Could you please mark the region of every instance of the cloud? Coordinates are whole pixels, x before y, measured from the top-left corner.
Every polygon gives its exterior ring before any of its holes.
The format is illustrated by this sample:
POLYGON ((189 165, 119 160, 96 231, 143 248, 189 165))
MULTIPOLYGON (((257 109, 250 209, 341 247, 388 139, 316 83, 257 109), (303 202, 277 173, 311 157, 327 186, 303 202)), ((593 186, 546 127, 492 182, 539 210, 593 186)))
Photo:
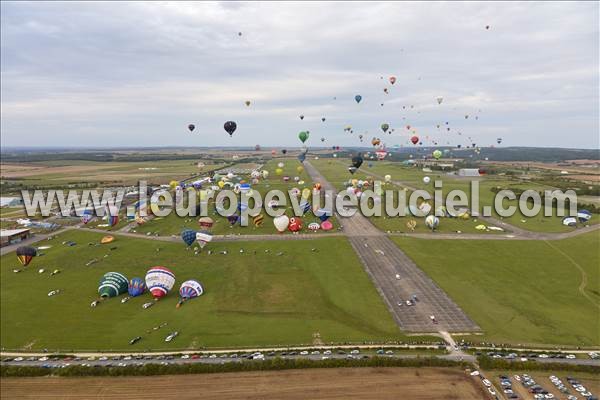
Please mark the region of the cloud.
POLYGON ((442 3, 350 2, 205 2, 43 3, 1 2, 2 145, 173 145, 297 145, 297 131, 311 129, 311 140, 316 146, 319 137, 327 137, 327 145, 360 145, 357 134, 379 135, 382 121, 396 128, 395 135, 385 137, 389 145, 406 143, 410 132, 399 133, 405 125, 415 126, 419 134, 451 145, 465 139, 454 132, 473 137, 481 145, 492 144, 500 131, 506 145, 536 145, 582 147, 598 147, 598 10, 598 2, 501 3, 487 2, 442 3), (238 121, 238 130, 231 140, 221 127, 229 118, 238 121), (452 133, 439 133, 436 124, 447 121, 453 125, 452 133), (198 127, 192 136, 184 127, 193 122, 198 127), (355 135, 342 132, 347 124, 354 126, 355 135), (395 86, 386 82, 390 74, 398 77, 395 86), (353 99, 359 92, 364 100, 358 105, 353 99), (445 98, 441 106, 434 100, 439 94, 445 98), (249 108, 244 105, 245 99, 253 102, 249 108), (479 116, 465 121, 464 115, 479 116))

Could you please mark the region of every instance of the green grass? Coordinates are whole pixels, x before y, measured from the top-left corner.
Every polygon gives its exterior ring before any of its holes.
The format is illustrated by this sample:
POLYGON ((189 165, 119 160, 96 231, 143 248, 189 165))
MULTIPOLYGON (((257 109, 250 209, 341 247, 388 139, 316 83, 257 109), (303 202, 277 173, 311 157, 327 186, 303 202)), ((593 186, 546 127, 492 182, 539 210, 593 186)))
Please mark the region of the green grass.
POLYGON ((470 339, 478 342, 483 340, 511 344, 576 346, 600 346, 600 279, 599 232, 593 232, 578 237, 560 241, 531 241, 427 240, 411 238, 394 238, 397 244, 431 277, 447 292, 484 331, 484 337, 477 336, 470 339), (585 276, 586 283, 583 293, 579 290, 585 276))
MULTIPOLYGON (((321 159, 310 161, 337 189, 343 188, 345 182, 352 178, 364 179, 375 174, 380 176, 391 175, 393 181, 398 181, 415 188, 427 190, 433 195, 434 188, 433 182, 440 179, 443 183, 442 194, 444 199, 451 190, 460 190, 464 192, 470 197, 471 190, 470 179, 449 176, 440 171, 424 172, 419 168, 404 166, 397 162, 372 162, 372 167, 368 167, 368 161, 364 162, 362 167, 352 176, 345 167, 350 164, 349 160, 343 159, 321 159), (426 175, 432 179, 430 184, 424 184, 423 179, 426 175)), ((518 210, 513 216, 505 218, 498 216, 494 211, 492 216, 523 229, 538 232, 557 233, 570 231, 574 229, 562 224, 562 217, 556 215, 545 217, 543 213, 533 217, 526 217, 518 210)), ((480 213, 482 207, 486 205, 493 206, 495 194, 491 189, 498 188, 544 190, 553 188, 535 183, 524 183, 516 179, 502 176, 484 176, 477 179, 479 183, 480 213)), ((406 223, 409 219, 414 219, 418 222, 416 232, 426 231, 422 218, 402 217, 398 218, 373 218, 373 223, 383 230, 407 232, 406 223)), ((487 233, 483 231, 475 230, 474 227, 482 223, 475 218, 465 221, 442 219, 438 230, 442 232, 454 232, 458 230, 465 233, 487 233)), ((504 206, 516 206, 519 202, 504 200, 504 206)), ((385 189, 398 190, 398 186, 390 185, 385 185, 385 189)), ((600 222, 597 215, 588 223, 593 224, 600 222)))
POLYGON ((99 241, 103 234, 79 231, 60 234, 58 238, 39 244, 53 246, 35 259, 25 271, 16 274, 11 271, 19 265, 13 253, 2 256, 0 269, 1 329, 1 346, 6 349, 98 350, 193 349, 201 348, 311 344, 317 332, 324 343, 400 340, 407 339, 398 329, 346 240, 338 237, 303 241, 212 243, 207 246, 204 253, 196 256, 182 244, 120 237, 111 245, 88 246, 99 241), (121 305, 118 298, 110 299, 93 309, 89 303, 97 297, 97 284, 102 275, 109 271, 123 272, 128 278, 143 277, 148 267, 162 264, 172 269, 178 278, 174 291, 151 308, 144 310, 140 305, 151 300, 149 293, 121 305), (205 287, 206 293, 176 309, 179 284, 188 279, 198 279, 205 287), (171 343, 164 343, 165 336, 176 329, 181 335, 171 343), (168 326, 147 335, 146 330, 167 321, 168 326), (128 340, 139 335, 144 338, 136 345, 129 347, 128 340), (70 248, 60 243, 71 239, 79 244, 70 248), (48 297, 47 292, 56 289, 64 290, 59 295, 48 297), (94 257, 101 261, 89 266, 84 265, 94 257), (51 277, 48 272, 57 268, 63 271, 51 277), (47 272, 39 275, 38 268, 45 268, 47 272), (211 256, 206 253, 209 248, 214 252, 211 256), (218 254, 227 249, 228 255, 218 254), (117 247, 111 252, 108 246, 117 247))

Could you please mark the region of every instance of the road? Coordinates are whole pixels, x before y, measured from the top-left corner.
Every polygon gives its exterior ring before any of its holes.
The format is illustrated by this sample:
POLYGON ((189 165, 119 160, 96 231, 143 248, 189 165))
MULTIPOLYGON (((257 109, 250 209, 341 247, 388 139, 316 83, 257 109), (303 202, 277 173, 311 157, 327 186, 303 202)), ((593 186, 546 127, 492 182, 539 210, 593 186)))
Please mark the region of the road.
MULTIPOLYGON (((342 231, 347 237, 367 272, 401 330, 406 332, 425 333, 442 331, 463 333, 480 331, 478 325, 474 323, 458 305, 409 258, 396 246, 386 234, 378 229, 365 217, 358 212, 350 217, 343 217, 335 213, 342 227, 342 231), (414 295, 418 296, 415 305, 406 305, 406 301, 414 295), (430 317, 434 315, 437 322, 434 324, 430 317)), ((336 194, 336 190, 309 162, 305 162, 305 169, 314 182, 320 182, 323 189, 336 194)))

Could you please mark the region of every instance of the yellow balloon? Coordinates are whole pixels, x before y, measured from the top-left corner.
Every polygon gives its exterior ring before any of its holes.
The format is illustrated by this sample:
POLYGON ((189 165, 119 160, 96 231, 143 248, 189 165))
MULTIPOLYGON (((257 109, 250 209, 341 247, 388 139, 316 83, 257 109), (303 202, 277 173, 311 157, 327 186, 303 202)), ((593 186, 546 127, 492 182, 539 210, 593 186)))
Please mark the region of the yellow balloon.
POLYGON ((224 187, 225 183, 224 181, 219 181, 218 184, 219 188, 223 189, 222 188, 224 187))
POLYGON ((358 182, 358 180, 356 179, 352 179, 351 184, 352 182, 352 186, 356 186, 358 182))
POLYGON ((306 188, 305 187, 302 191, 302 197, 303 199, 307 199, 309 198, 311 193, 310 189, 306 188))
POLYGON ((300 173, 302 173, 304 171, 304 167, 302 166, 298 166, 297 168, 297 172, 300 173))
POLYGON ((283 171, 283 169, 279 168, 278 167, 275 171, 276 174, 278 175, 282 175, 283 171))

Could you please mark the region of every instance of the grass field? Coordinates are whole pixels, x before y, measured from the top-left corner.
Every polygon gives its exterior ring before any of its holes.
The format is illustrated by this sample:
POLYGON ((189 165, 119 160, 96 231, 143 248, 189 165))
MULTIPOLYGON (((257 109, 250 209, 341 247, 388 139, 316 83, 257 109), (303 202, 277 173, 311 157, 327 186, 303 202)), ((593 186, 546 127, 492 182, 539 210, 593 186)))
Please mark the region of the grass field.
POLYGON ((484 336, 470 338, 475 341, 489 340, 498 343, 573 346, 600 346, 600 256, 598 251, 599 233, 593 232, 575 238, 559 241, 528 241, 428 240, 409 238, 394 238, 397 244, 463 308, 466 312, 484 330, 484 336))
MULTIPOLYGON (((366 160, 363 166, 352 176, 346 168, 350 160, 340 159, 321 159, 310 161, 328 180, 338 188, 342 188, 349 178, 364 179, 375 174, 380 176, 391 175, 393 181, 401 182, 411 187, 427 190, 433 195, 434 188, 433 181, 440 179, 443 183, 442 193, 444 197, 452 190, 460 190, 466 193, 470 197, 471 190, 470 179, 449 176, 440 171, 426 173, 415 167, 408 167, 396 162, 372 162, 370 168, 366 160), (424 184, 423 179, 426 175, 431 178, 431 184, 424 184)), ((574 228, 562 225, 562 217, 554 215, 546 217, 541 214, 534 217, 527 217, 518 211, 513 216, 505 218, 499 216, 494 211, 492 216, 523 229, 538 232, 568 232, 574 228)), ((484 176, 477 179, 479 183, 480 212, 482 207, 488 205, 493 206, 495 193, 491 189, 498 187, 516 190, 521 189, 543 190, 552 188, 529 182, 525 183, 518 180, 499 176, 484 176)), ((483 223, 474 217, 466 221, 443 219, 440 224, 439 231, 444 232, 453 232, 459 230, 466 233, 487 233, 483 231, 474 230, 474 226, 483 223)), ((395 231, 407 231, 406 224, 408 217, 398 218, 373 218, 373 222, 381 229, 395 231)), ((414 218, 418 223, 416 231, 426 230, 421 218, 414 218)), ((504 207, 516 206, 519 202, 504 200, 504 207)), ((589 223, 594 224, 600 222, 596 215, 589 223)), ((399 190, 393 185, 385 185, 385 189, 399 190)))
POLYGON ((300 344, 400 340, 406 339, 398 329, 346 240, 342 238, 329 238, 307 241, 212 243, 206 247, 214 252, 211 256, 205 253, 196 256, 182 244, 119 237, 112 245, 117 248, 111 251, 107 246, 95 245, 103 235, 89 232, 67 232, 52 240, 39 244, 53 246, 35 259, 25 271, 16 274, 11 271, 19 265, 13 252, 1 257, 1 346, 6 349, 39 350, 44 348, 67 350, 104 350, 187 349, 300 344), (144 310, 140 305, 152 299, 148 293, 123 304, 117 298, 109 300, 95 308, 90 308, 90 302, 97 298, 98 280, 108 271, 123 272, 128 278, 143 277, 148 268, 157 265, 169 266, 178 277, 174 291, 151 308, 144 310), (193 278, 202 282, 206 291, 202 297, 188 302, 179 309, 175 308, 178 298, 177 289, 182 281, 193 278), (176 329, 181 334, 171 343, 164 343, 165 336, 176 329), (128 340, 139 335, 144 338, 134 346, 128 346, 128 340), (145 332, 166 321, 169 325, 149 334, 145 332), (48 298, 47 292, 60 288, 62 293, 48 298), (70 239, 78 244, 71 247, 60 244, 70 239), (52 277, 48 274, 57 267, 62 272, 52 277), (95 258, 101 261, 86 267, 86 263, 95 258), (45 268, 47 273, 39 274, 38 268, 45 268), (228 250, 227 256, 219 253, 228 250))
MULTIPOLYGON (((303 169, 297 170, 301 164, 294 158, 278 158, 268 161, 262 168, 270 172, 268 179, 261 179, 259 183, 252 185, 252 190, 259 192, 264 201, 266 193, 272 190, 279 190, 285 193, 294 188, 302 189, 306 188, 311 189, 313 182, 303 169), (277 176, 275 172, 280 162, 284 163, 281 174, 277 176), (283 176, 290 176, 290 181, 286 183, 283 180, 283 176), (293 182, 296 176, 299 182, 293 182)), ((136 232, 162 236, 179 235, 183 229, 199 229, 198 217, 180 217, 173 211, 169 216, 156 218, 134 228, 136 232)), ((209 215, 215 222, 212 230, 212 234, 272 234, 277 232, 273 224, 273 218, 263 211, 264 220, 261 226, 255 226, 250 217, 248 226, 244 227, 238 223, 231 225, 226 218, 218 215, 214 208, 214 203, 211 202, 209 215)), ((312 222, 320 223, 319 219, 309 211, 305 216, 301 217, 304 227, 302 232, 309 232, 306 227, 312 222)), ((337 232, 338 224, 334 216, 330 218, 335 228, 327 232, 320 230, 315 233, 337 232)), ((292 216, 292 207, 288 200, 286 214, 292 216)), ((245 176, 239 177, 248 181, 251 177, 245 176)))
POLYGON ((340 368, 336 369, 317 369, 188 375, 140 377, 59 378, 55 377, 21 378, 2 378, 1 385, 2 398, 15 398, 36 399, 47 396, 64 398, 67 393, 74 398, 112 398, 145 399, 151 394, 142 388, 153 386, 160 389, 160 397, 166 399, 197 399, 200 392, 203 399, 263 399, 267 398, 286 399, 396 399, 401 392, 403 397, 417 400, 444 399, 478 400, 486 396, 480 383, 459 369, 443 368, 340 368))

